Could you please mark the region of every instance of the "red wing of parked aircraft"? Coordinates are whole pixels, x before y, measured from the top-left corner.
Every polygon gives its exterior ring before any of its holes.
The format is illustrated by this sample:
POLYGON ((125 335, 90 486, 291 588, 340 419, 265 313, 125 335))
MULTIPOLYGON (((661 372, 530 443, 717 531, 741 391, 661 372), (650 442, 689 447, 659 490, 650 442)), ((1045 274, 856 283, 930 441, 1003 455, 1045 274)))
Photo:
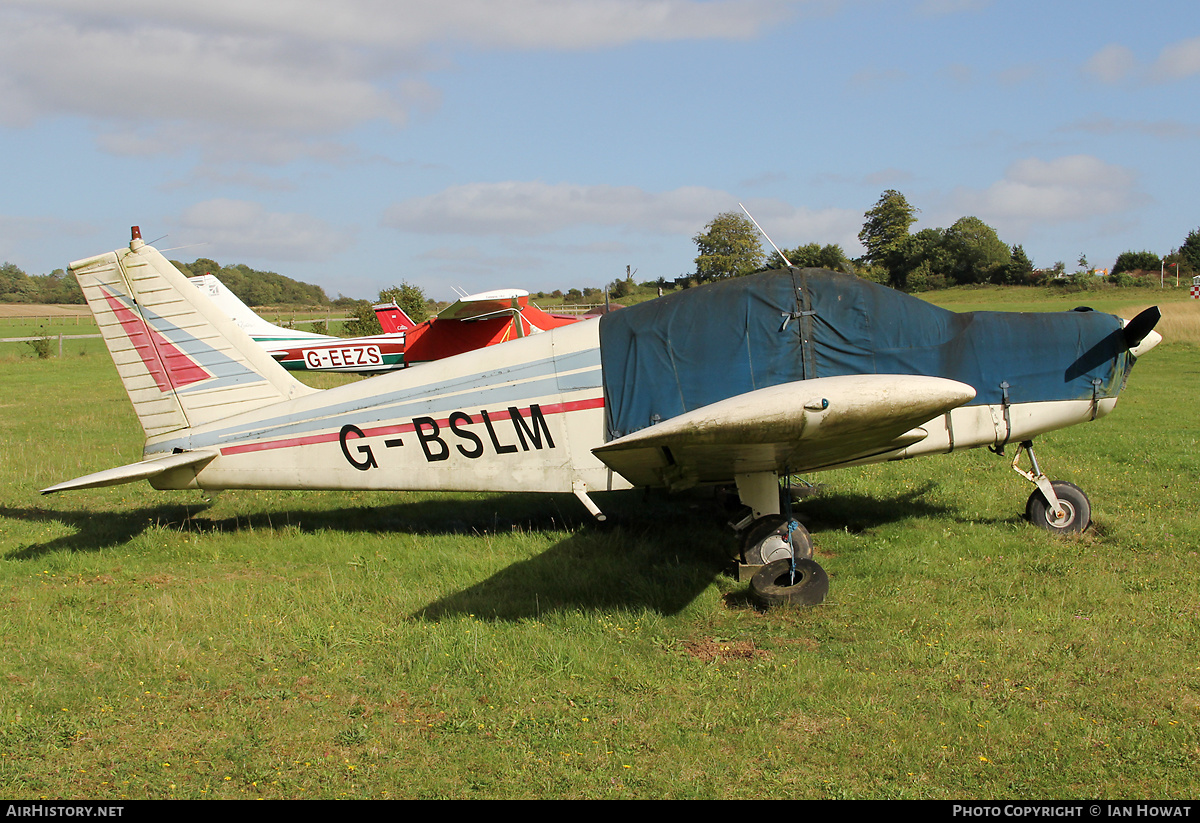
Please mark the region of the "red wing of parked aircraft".
POLYGON ((528 291, 512 289, 495 291, 465 296, 424 322, 416 324, 394 303, 374 306, 376 314, 384 331, 403 331, 406 335, 405 364, 410 365, 437 360, 461 353, 518 339, 577 322, 581 317, 548 314, 530 302, 528 291))

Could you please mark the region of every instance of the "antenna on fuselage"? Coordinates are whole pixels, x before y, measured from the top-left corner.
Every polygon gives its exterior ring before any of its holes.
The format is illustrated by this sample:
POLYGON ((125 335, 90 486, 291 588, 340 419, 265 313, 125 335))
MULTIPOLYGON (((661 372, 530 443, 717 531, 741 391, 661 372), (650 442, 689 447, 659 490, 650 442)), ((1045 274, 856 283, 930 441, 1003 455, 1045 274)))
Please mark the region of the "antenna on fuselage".
POLYGON ((789 267, 793 266, 790 261, 776 245, 758 223, 744 205, 739 202, 739 206, 760 232, 764 236, 787 265, 789 267))

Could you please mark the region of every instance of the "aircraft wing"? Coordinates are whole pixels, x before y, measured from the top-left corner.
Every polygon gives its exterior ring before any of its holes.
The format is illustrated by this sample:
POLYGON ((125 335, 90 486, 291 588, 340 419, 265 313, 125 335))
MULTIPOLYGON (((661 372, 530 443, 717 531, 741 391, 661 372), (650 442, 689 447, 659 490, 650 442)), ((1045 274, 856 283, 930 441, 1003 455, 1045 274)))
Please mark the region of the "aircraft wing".
POLYGON ((437 317, 438 320, 454 320, 463 321, 478 320, 512 314, 521 310, 528 301, 528 292, 516 289, 509 289, 464 296, 440 312, 437 317))
POLYGON ((93 488, 122 484, 150 478, 171 470, 191 466, 199 467, 206 464, 217 456, 218 452, 214 450, 200 450, 163 455, 124 466, 98 472, 58 484, 42 490, 42 495, 70 490, 93 488))
POLYGON ((904 448, 928 436, 922 426, 974 398, 976 391, 967 384, 943 378, 908 375, 851 375, 796 381, 756 390, 698 408, 619 438, 592 450, 599 459, 635 485, 683 488, 696 484, 730 482, 736 475, 760 472, 797 473, 836 465, 904 448))

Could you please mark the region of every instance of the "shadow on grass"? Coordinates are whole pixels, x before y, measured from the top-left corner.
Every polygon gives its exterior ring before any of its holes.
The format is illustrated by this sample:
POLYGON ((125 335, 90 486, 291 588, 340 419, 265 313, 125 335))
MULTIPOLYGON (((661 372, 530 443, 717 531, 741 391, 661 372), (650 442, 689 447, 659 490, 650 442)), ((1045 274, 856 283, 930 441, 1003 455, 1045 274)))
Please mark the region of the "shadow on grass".
POLYGON ((96 512, 84 509, 57 509, 37 506, 25 508, 0 506, 0 516, 16 520, 65 524, 75 530, 73 534, 19 548, 3 555, 10 559, 33 559, 59 551, 88 552, 121 545, 154 527, 193 533, 228 533, 269 531, 290 527, 307 534, 330 530, 365 534, 408 533, 477 535, 522 529, 530 531, 571 530, 587 523, 586 515, 563 516, 575 500, 561 496, 514 495, 468 500, 448 496, 416 502, 396 502, 380 506, 373 505, 279 509, 215 517, 208 513, 213 503, 168 503, 119 511, 96 512))
POLYGON ((413 618, 427 620, 470 615, 482 620, 514 620, 537 619, 553 611, 635 609, 650 609, 666 615, 681 612, 720 575, 731 570, 737 545, 730 530, 724 527, 725 513, 715 506, 648 504, 643 510, 611 506, 617 516, 615 525, 591 525, 572 534, 531 559, 514 563, 480 582, 436 600, 411 614, 413 618))
POLYGON ((723 526, 728 514, 705 498, 628 491, 604 496, 604 505, 611 522, 595 524, 571 496, 511 495, 465 498, 456 494, 383 506, 290 509, 214 518, 207 513, 208 505, 167 504, 118 512, 41 508, 0 507, 0 517, 67 525, 73 534, 15 548, 3 555, 10 560, 34 560, 59 552, 93 552, 124 545, 151 528, 163 528, 190 533, 252 533, 287 528, 311 534, 333 530, 354 534, 418 533, 475 539, 512 533, 568 533, 536 558, 515 563, 488 579, 418 610, 411 617, 434 620, 450 615, 471 614, 484 619, 521 620, 564 609, 650 608, 665 613, 679 612, 731 565, 735 541, 723 526))
MULTIPOLYGON (((386 505, 296 508, 213 518, 207 512, 209 505, 171 503, 115 513, 65 509, 0 507, 0 516, 17 520, 60 523, 71 527, 75 533, 13 549, 4 555, 11 560, 33 560, 61 551, 87 552, 122 546, 152 527, 199 533, 246 533, 287 528, 312 533, 334 530, 345 533, 417 533, 475 538, 513 532, 567 532, 567 536, 534 558, 512 564, 485 580, 437 600, 414 612, 412 618, 430 620, 457 615, 472 615, 480 619, 512 620, 533 619, 555 610, 649 608, 665 614, 679 613, 732 564, 737 542, 725 523, 738 517, 710 496, 646 494, 640 490, 606 494, 601 501, 611 523, 595 524, 568 495, 438 495, 432 498, 386 505)), ((799 505, 798 512, 811 515, 819 547, 819 533, 829 528, 861 531, 904 518, 945 516, 949 510, 920 499, 936 485, 932 483, 887 499, 826 492, 799 505)))
POLYGON ((907 518, 929 518, 953 516, 953 509, 923 499, 939 485, 930 479, 921 486, 887 498, 845 493, 827 492, 803 501, 795 508, 814 535, 830 529, 859 533, 907 518))

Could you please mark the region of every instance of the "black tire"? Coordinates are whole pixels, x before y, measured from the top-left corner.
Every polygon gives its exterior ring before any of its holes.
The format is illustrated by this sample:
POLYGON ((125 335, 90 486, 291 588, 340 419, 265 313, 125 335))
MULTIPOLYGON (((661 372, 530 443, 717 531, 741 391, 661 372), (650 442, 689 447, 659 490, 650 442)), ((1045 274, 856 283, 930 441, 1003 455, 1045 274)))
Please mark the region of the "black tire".
POLYGON ((1057 534, 1081 533, 1090 526, 1090 503, 1085 493, 1078 487, 1068 482, 1054 481, 1052 486, 1066 514, 1061 520, 1055 518, 1049 503, 1040 490, 1035 490, 1027 501, 1026 515, 1030 522, 1038 527, 1057 534))
POLYGON ((799 559, 810 559, 813 554, 813 542, 806 528, 793 518, 789 521, 785 515, 769 515, 762 518, 747 529, 742 542, 742 560, 747 565, 765 565, 777 560, 795 557, 799 559), (794 522, 795 526, 791 531, 789 544, 789 522, 794 522))
POLYGON ((761 609, 783 604, 802 605, 819 605, 826 599, 829 586, 828 576, 822 567, 810 559, 799 559, 795 561, 795 574, 791 572, 792 561, 784 559, 772 562, 762 567, 752 578, 750 585, 752 599, 761 609))

